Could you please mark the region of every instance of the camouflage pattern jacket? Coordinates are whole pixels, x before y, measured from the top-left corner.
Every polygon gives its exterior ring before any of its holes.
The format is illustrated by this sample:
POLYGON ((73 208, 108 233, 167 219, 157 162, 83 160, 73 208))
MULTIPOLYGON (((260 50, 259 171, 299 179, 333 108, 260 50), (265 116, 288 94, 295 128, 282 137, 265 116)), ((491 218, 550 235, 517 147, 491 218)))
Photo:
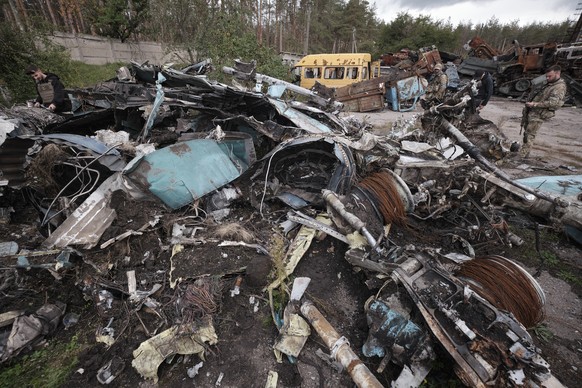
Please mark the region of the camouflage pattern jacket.
POLYGON ((542 89, 532 95, 528 100, 537 104, 535 107, 529 107, 528 119, 536 119, 547 120, 555 116, 555 111, 563 105, 567 90, 567 86, 564 80, 560 78, 554 82, 546 84, 542 89))
POLYGON ((441 72, 440 74, 435 74, 435 75, 429 84, 426 90, 425 97, 428 101, 436 100, 440 102, 444 99, 445 94, 448 80, 447 74, 441 72))

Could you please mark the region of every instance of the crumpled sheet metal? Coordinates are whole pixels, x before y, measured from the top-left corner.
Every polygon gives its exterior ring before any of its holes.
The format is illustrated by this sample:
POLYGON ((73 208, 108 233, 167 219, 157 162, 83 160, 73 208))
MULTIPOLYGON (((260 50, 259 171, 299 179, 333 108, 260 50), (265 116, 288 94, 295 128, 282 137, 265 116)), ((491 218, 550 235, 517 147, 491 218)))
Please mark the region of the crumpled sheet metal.
MULTIPOLYGON (((320 190, 325 188, 340 194, 346 193, 351 187, 355 178, 356 162, 351 150, 348 146, 339 141, 336 141, 337 137, 325 137, 314 135, 294 139, 281 143, 261 159, 263 172, 269 172, 271 167, 277 163, 277 161, 283 158, 292 159, 288 156, 298 155, 299 151, 307 153, 312 149, 315 154, 323 152, 334 156, 338 162, 327 170, 329 178, 326 182, 320 182, 318 187, 311 187, 312 190, 320 190)), ((249 173, 255 171, 255 168, 250 168, 249 173)), ((258 162, 256 166, 262 166, 258 162)), ((270 172, 269 177, 274 173, 270 172)), ((309 198, 303 198, 305 201, 309 198)), ((298 193, 290 193, 295 195, 298 193)))
POLYGON ((287 118, 298 127, 301 128, 307 132, 314 134, 321 133, 331 133, 332 131, 330 127, 292 107, 284 101, 273 99, 268 99, 272 106, 276 109, 278 113, 287 118))
POLYGON ((73 245, 81 245, 87 249, 94 247, 99 241, 105 230, 110 226, 117 215, 115 210, 110 208, 109 205, 112 193, 122 187, 121 177, 120 173, 115 173, 106 180, 54 231, 51 234, 43 243, 44 247, 51 248, 55 247, 62 248, 73 245))
POLYGON ((74 134, 62 133, 49 134, 36 136, 24 137, 30 139, 39 140, 50 143, 61 144, 74 147, 92 154, 96 157, 99 157, 98 162, 113 171, 121 171, 126 165, 125 161, 123 160, 119 151, 93 138, 74 134))
POLYGON ((172 209, 177 209, 188 204, 197 199, 233 181, 248 169, 248 163, 251 159, 250 155, 255 155, 251 143, 238 139, 225 139, 221 142, 210 139, 199 139, 174 144, 146 155, 128 167, 124 175, 144 191, 149 191, 172 209))
POLYGON ((213 326, 210 317, 204 323, 199 326, 195 332, 190 333, 184 332, 188 328, 179 326, 175 326, 141 343, 139 347, 133 352, 134 359, 132 361, 132 365, 142 377, 149 379, 153 379, 154 383, 158 382, 157 370, 160 364, 168 357, 177 354, 187 355, 192 354, 196 354, 204 361, 205 343, 212 345, 218 343, 218 337, 213 326))
POLYGON ((289 356, 298 357, 306 342, 311 332, 309 323, 298 314, 296 313, 288 313, 286 308, 284 316, 285 320, 278 338, 273 348, 289 356))

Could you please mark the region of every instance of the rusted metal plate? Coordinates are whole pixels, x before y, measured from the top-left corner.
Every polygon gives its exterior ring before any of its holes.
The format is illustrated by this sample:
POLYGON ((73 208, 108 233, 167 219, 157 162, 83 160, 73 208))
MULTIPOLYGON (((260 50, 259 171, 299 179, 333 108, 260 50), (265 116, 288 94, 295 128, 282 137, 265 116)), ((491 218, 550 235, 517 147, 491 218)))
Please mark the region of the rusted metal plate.
POLYGON ((377 94, 375 95, 367 96, 354 99, 347 101, 343 101, 345 111, 367 112, 369 111, 380 110, 384 108, 384 99, 383 94, 377 94))

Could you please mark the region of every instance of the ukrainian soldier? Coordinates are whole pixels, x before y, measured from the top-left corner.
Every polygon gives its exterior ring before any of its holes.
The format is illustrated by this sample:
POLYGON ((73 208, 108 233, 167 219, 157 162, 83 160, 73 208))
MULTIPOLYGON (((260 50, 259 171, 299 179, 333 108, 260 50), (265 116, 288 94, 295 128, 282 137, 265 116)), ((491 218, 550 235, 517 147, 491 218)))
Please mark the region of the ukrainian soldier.
POLYGON ((443 72, 443 66, 441 63, 437 63, 434 67, 434 74, 432 79, 427 87, 426 91, 421 100, 421 105, 426 109, 432 106, 439 104, 443 102, 446 91, 448 80, 447 74, 443 72))
POLYGON ((64 86, 57 75, 52 73, 44 73, 38 66, 32 65, 26 69, 26 74, 32 77, 35 82, 37 93, 37 97, 34 104, 35 107, 43 106, 54 112, 60 112, 66 110, 68 105, 65 99, 65 93, 64 86))
POLYGON ((520 151, 520 156, 527 157, 532 147, 537 133, 543 122, 548 120, 555 116, 555 112, 563 105, 567 90, 567 86, 563 79, 560 78, 561 72, 560 66, 554 65, 547 69, 546 74, 546 78, 547 82, 544 87, 530 95, 524 107, 521 125, 523 130, 523 145, 520 151))

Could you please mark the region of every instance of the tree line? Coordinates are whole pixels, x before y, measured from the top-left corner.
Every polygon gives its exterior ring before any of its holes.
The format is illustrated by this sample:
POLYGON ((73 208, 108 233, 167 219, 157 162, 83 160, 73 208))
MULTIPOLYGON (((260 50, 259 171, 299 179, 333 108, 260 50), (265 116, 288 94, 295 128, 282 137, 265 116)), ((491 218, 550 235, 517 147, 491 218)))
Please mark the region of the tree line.
POLYGON ((55 53, 63 54, 45 38, 55 31, 96 35, 126 40, 145 40, 162 42, 173 48, 183 49, 191 53, 191 62, 211 57, 218 67, 224 64, 231 65, 233 59, 257 60, 260 72, 284 79, 286 73, 277 56, 281 51, 301 54, 331 52, 370 52, 376 58, 383 54, 406 48, 413 50, 434 45, 441 50, 462 55, 464 44, 474 36, 479 35, 495 48, 509 47, 515 38, 522 44, 534 44, 552 41, 561 42, 574 21, 566 20, 560 23, 534 23, 521 27, 517 21, 505 25, 493 18, 484 23, 462 23, 455 25, 446 20, 435 20, 427 15, 414 15, 407 12, 400 13, 390 22, 381 21, 377 15, 375 5, 365 0, 0 0, 0 46, 2 54, 0 60, 0 83, 7 84, 16 66, 34 62, 45 65, 55 61, 55 53))
POLYGON ((188 49, 205 55, 207 50, 225 37, 243 45, 246 37, 252 37, 256 44, 273 49, 277 52, 309 53, 332 52, 370 52, 377 55, 406 48, 413 49, 433 45, 443 50, 459 53, 464 43, 474 36, 479 35, 495 47, 501 47, 509 41, 516 39, 525 44, 544 43, 548 41, 562 41, 574 20, 565 20, 561 23, 534 23, 521 27, 518 20, 504 25, 493 17, 485 23, 462 23, 455 25, 446 20, 434 20, 428 15, 412 15, 407 12, 398 14, 394 20, 386 23, 377 17, 375 5, 365 0, 133 0, 0 0, 2 7, 2 23, 7 22, 20 31, 49 30, 105 36, 125 41, 129 39, 158 41, 188 49))

